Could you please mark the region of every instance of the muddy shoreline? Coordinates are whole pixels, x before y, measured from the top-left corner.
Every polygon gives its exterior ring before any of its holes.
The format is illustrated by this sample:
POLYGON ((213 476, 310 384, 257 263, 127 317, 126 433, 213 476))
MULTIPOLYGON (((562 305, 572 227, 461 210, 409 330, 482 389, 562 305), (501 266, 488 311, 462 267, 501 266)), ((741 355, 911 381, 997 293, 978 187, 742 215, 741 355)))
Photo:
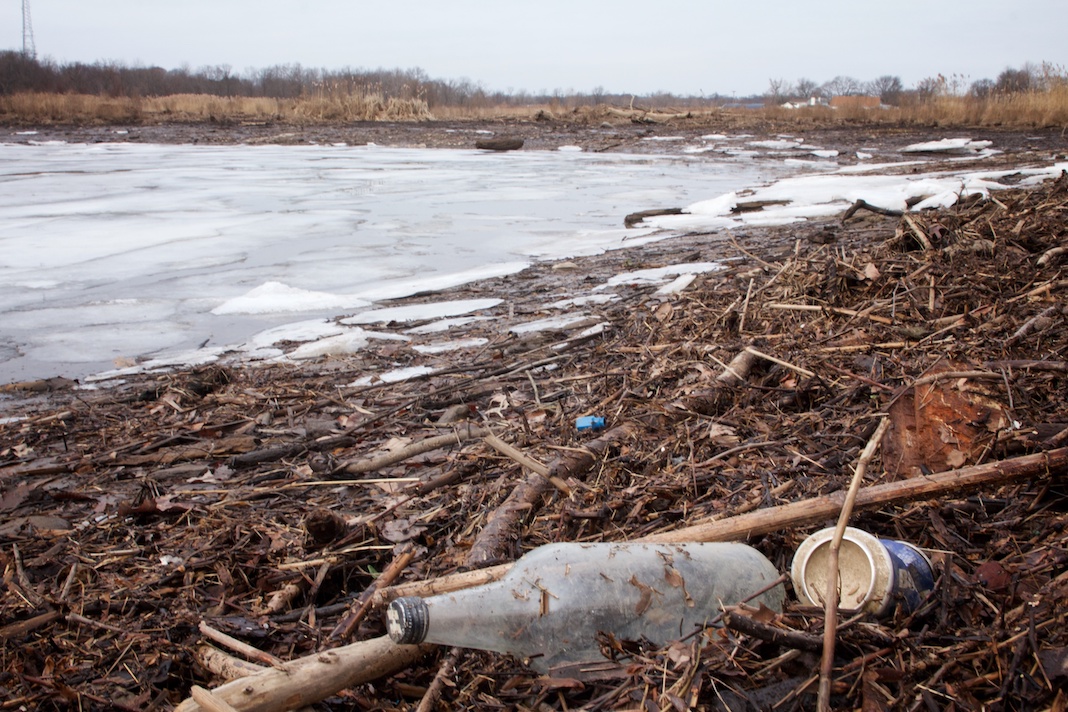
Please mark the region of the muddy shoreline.
POLYGON ((287 145, 316 144, 380 145, 396 147, 475 148, 476 142, 487 137, 514 137, 524 140, 523 150, 556 150, 563 146, 577 146, 587 151, 605 151, 670 154, 676 149, 672 141, 652 140, 676 137, 691 141, 710 134, 747 135, 755 140, 787 135, 805 139, 806 144, 823 146, 848 154, 874 147, 886 153, 913 143, 960 136, 993 141, 996 148, 1019 157, 1028 154, 1063 158, 1068 152, 1068 133, 1063 128, 1051 127, 1027 129, 858 125, 854 124, 816 125, 806 122, 676 120, 659 123, 628 121, 596 121, 584 116, 572 121, 557 119, 543 121, 514 119, 412 122, 360 122, 348 124, 301 125, 278 122, 240 122, 232 121, 92 126, 9 126, 0 128, 0 136, 6 142, 57 141, 93 143, 110 142, 229 145, 242 143, 287 145))

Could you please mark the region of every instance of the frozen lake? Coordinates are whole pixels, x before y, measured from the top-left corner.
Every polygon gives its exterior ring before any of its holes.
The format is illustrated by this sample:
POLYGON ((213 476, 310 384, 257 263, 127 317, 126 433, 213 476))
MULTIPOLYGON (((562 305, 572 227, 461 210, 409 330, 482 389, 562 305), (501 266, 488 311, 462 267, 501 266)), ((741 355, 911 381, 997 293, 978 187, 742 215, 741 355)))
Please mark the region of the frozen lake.
MULTIPOLYGON (((839 214, 857 198, 900 211, 911 198, 923 199, 917 208, 951 205, 962 195, 1002 189, 999 172, 975 172, 972 161, 998 151, 988 142, 961 138, 903 147, 884 157, 864 152, 844 156, 788 136, 764 141, 745 136, 713 135, 671 143, 671 155, 595 154, 572 150, 496 153, 468 150, 333 146, 213 146, 138 144, 0 143, 0 383, 58 376, 79 379, 145 361, 178 364, 204 362, 231 352, 261 355, 275 343, 341 339, 358 349, 360 333, 324 321, 373 309, 376 302, 520 271, 533 262, 635 247, 688 231, 714 231, 746 224, 778 224, 839 214), (686 214, 646 220, 647 228, 623 229, 623 216, 637 210, 685 206, 686 214), (774 208, 736 215, 731 210, 739 200, 770 201, 774 208), (954 156, 925 170, 931 152, 954 156)), ((1056 164, 1013 170, 1025 183, 1049 179, 1068 166, 1056 164)))
POLYGON ((298 320, 349 313, 376 301, 517 271, 534 260, 561 258, 639 244, 651 230, 623 230, 622 218, 633 210, 682 205, 798 171, 779 160, 760 160, 749 153, 663 156, 582 153, 576 151, 489 153, 477 151, 334 146, 224 146, 44 143, 0 145, 0 383, 61 375, 76 379, 143 357, 239 343, 261 330, 298 320))

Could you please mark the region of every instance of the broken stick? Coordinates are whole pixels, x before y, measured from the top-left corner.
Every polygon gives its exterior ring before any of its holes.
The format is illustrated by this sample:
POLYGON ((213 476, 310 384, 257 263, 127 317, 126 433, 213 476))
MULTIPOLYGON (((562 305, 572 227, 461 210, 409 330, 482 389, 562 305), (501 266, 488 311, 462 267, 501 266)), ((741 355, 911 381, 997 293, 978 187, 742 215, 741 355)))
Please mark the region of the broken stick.
MULTIPOLYGON (((278 712, 296 709, 322 700, 342 689, 373 680, 406 667, 427 653, 434 646, 422 645, 399 645, 392 642, 387 635, 306 656, 260 672, 231 681, 211 691, 212 697, 239 711, 278 712)), ((175 712, 199 712, 206 709, 193 698, 188 698, 175 708, 175 712)))
MULTIPOLYGON (((858 491, 854 507, 855 511, 900 504, 921 499, 954 494, 989 486, 1005 484, 1019 480, 1068 472, 1068 447, 1053 450, 865 488, 858 491)), ((642 542, 735 541, 794 527, 810 526, 834 518, 841 510, 846 493, 839 491, 827 495, 757 510, 736 516, 704 522, 681 529, 650 535, 637 540, 642 542)), ((407 583, 383 589, 376 594, 376 605, 382 605, 401 595, 434 595, 482 584, 498 579, 509 570, 511 564, 502 564, 495 567, 441 577, 431 581, 407 583)))

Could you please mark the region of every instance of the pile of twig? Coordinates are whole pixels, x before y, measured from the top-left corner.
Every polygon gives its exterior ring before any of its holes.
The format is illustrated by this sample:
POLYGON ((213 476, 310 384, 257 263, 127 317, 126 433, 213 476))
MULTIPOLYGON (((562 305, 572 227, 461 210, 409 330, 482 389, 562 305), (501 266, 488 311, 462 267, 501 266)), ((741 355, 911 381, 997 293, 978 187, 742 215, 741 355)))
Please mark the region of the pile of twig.
POLYGON ((644 285, 617 286, 619 301, 600 303, 592 321, 526 336, 499 325, 535 317, 564 274, 546 267, 465 290, 511 294, 509 302, 466 329, 490 342, 461 365, 390 343, 316 364, 222 367, 144 377, 100 391, 73 390, 7 403, 14 417, 0 425, 0 554, 5 576, 0 611, 4 707, 167 709, 192 696, 180 709, 284 709, 315 700, 319 709, 584 709, 653 708, 806 709, 815 705, 825 612, 792 603, 777 617, 734 608, 703 635, 659 650, 628 645, 623 673, 603 680, 540 676, 506 655, 395 646, 384 639, 380 608, 390 597, 488 581, 525 550, 552 541, 747 539, 785 572, 797 545, 811 532, 836 520, 862 448, 873 448, 851 524, 928 549, 938 566, 936 590, 917 610, 881 620, 863 614, 839 618, 825 678, 832 707, 865 709, 1036 708, 1063 705, 1068 665, 1066 500, 1068 341, 1064 300, 1068 177, 931 214, 852 216, 841 225, 811 225, 789 233, 694 237, 575 264, 590 281, 571 279, 566 288, 578 291, 621 269, 729 257, 726 270, 701 276, 683 292, 662 294, 644 285), (369 372, 425 364, 436 370, 405 382, 347 386, 369 372), (604 431, 576 432, 576 416, 604 416, 604 431))

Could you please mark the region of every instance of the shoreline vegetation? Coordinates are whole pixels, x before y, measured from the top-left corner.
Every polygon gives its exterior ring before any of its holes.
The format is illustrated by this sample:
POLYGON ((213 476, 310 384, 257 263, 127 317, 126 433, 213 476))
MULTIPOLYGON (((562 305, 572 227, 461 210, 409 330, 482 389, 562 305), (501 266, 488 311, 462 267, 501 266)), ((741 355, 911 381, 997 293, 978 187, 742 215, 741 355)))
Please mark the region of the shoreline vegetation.
POLYGON ((0 124, 9 126, 195 123, 328 125, 343 122, 515 121, 565 121, 585 124, 616 123, 691 123, 696 125, 770 123, 798 126, 856 125, 932 127, 1068 128, 1068 86, 1040 93, 1033 92, 984 98, 949 96, 908 105, 871 108, 860 106, 835 107, 823 105, 790 108, 777 105, 751 106, 711 106, 701 109, 672 106, 652 106, 636 101, 621 105, 605 103, 577 104, 563 100, 525 105, 441 106, 432 110, 424 100, 391 97, 381 93, 330 93, 292 98, 252 97, 223 97, 205 94, 182 94, 153 97, 116 97, 101 95, 26 92, 0 96, 0 124))
POLYGON ((204 67, 197 70, 130 67, 107 63, 58 65, 8 50, 0 53, 0 125, 17 126, 195 123, 328 125, 343 122, 519 121, 554 120, 585 124, 650 123, 729 124, 735 126, 779 124, 793 127, 843 125, 937 127, 1068 128, 1068 69, 1047 63, 1003 71, 996 80, 967 81, 964 77, 936 75, 906 89, 899 78, 887 75, 865 83, 843 75, 821 84, 808 80, 771 79, 765 94, 739 98, 720 95, 680 96, 662 92, 642 96, 608 92, 598 87, 589 92, 492 92, 469 80, 431 79, 420 69, 326 71, 287 64, 235 74, 229 66, 204 67))

